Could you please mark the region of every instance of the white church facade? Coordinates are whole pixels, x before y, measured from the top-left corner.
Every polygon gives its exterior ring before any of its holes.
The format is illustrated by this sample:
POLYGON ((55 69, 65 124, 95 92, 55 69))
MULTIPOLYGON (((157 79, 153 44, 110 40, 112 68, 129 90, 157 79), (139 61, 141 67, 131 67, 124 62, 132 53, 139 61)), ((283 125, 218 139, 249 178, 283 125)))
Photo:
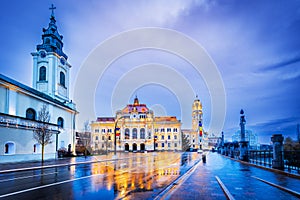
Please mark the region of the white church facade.
POLYGON ((49 26, 43 29, 42 44, 38 45, 35 52, 31 53, 33 57, 33 82, 31 87, 25 85, 4 75, 0 74, 0 162, 35 160, 41 159, 41 146, 33 138, 33 132, 40 123, 38 120, 38 113, 41 109, 43 105, 47 105, 47 108, 50 113, 50 121, 47 128, 53 133, 52 142, 45 147, 45 158, 55 158, 57 155, 57 150, 62 149, 75 152, 75 118, 78 113, 76 110, 75 105, 69 97, 70 72, 71 66, 68 62, 68 56, 62 51, 63 46, 62 37, 58 32, 56 24, 56 20, 52 9, 49 26))

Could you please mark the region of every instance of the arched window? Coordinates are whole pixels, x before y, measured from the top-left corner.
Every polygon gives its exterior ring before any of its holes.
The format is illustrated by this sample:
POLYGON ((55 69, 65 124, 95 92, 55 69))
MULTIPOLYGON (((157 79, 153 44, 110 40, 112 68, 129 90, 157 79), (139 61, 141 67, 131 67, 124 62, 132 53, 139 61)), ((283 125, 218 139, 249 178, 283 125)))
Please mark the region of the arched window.
POLYGON ((39 73, 39 81, 46 81, 46 68, 47 67, 43 66, 41 68, 40 66, 39 73))
POLYGON ((60 85, 61 85, 65 87, 65 74, 62 72, 60 72, 60 85))
POLYGON ((146 129, 142 128, 140 130, 140 139, 145 139, 145 130, 146 129))
POLYGON ((130 131, 127 127, 125 130, 125 139, 130 139, 130 131))
POLYGON ((48 38, 45 39, 45 44, 49 44, 50 43, 50 39, 48 38))
POLYGON ((4 152, 6 154, 15 154, 15 146, 14 142, 6 142, 4 146, 5 147, 4 152))
POLYGON ((30 108, 29 107, 26 111, 26 118, 32 120, 36 120, 36 111, 34 109, 30 108))
POLYGON ((58 124, 59 128, 64 128, 64 119, 61 117, 59 117, 57 121, 57 126, 58 124))
POLYGON ((137 139, 137 129, 135 127, 132 132, 132 139, 137 139))

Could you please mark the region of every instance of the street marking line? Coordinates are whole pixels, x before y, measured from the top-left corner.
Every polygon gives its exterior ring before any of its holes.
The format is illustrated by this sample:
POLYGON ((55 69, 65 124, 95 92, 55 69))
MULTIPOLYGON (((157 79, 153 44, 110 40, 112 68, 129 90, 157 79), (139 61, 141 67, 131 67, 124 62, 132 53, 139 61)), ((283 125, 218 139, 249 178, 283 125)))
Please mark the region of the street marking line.
MULTIPOLYGON (((5 173, 16 172, 32 170, 44 169, 51 168, 59 167, 70 166, 84 164, 88 164, 104 162, 116 161, 121 160, 125 160, 133 157, 124 157, 126 158, 112 159, 98 160, 88 161, 73 163, 59 164, 53 165, 39 166, 24 168, 10 169, 6 170, 2 170, 1 169, 0 174, 5 173)), ((151 155, 147 156, 139 156, 135 158, 140 158, 151 157, 151 155)))
POLYGON ((30 178, 38 176, 44 176, 53 174, 57 174, 59 172, 52 172, 54 173, 40 174, 28 176, 19 177, 15 178, 7 179, 0 180, 0 184, 2 182, 4 182, 16 180, 30 178))
POLYGON ((36 187, 23 190, 15 192, 2 195, 0 195, 0 198, 2 198, 15 195, 27 192, 36 190, 41 189, 48 187, 49 187, 62 184, 71 182, 83 179, 90 178, 96 176, 100 176, 104 174, 93 174, 95 175, 91 175, 83 177, 63 181, 50 184, 46 185, 44 185, 36 187))
POLYGON ((215 176, 215 177, 217 180, 219 184, 224 192, 226 196, 229 200, 235 200, 235 199, 231 194, 224 184, 223 183, 218 176, 215 176))
POLYGON ((295 191, 281 186, 271 182, 265 180, 254 176, 250 176, 265 183, 275 187, 291 194, 299 198, 300 198, 300 193, 295 191))

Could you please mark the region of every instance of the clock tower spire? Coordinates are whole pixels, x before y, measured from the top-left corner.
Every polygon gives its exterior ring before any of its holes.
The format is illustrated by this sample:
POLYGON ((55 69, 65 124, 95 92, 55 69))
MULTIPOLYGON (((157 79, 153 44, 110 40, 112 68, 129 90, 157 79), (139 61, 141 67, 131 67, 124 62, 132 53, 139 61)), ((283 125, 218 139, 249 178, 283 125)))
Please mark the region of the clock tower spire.
POLYGON ((50 20, 48 28, 43 28, 42 40, 42 44, 37 45, 36 52, 30 53, 33 57, 33 88, 63 102, 69 101, 69 73, 71 66, 67 61, 68 57, 63 51, 63 36, 59 34, 56 23, 56 20, 54 14, 54 10, 57 8, 52 4, 50 8, 51 12, 50 20))

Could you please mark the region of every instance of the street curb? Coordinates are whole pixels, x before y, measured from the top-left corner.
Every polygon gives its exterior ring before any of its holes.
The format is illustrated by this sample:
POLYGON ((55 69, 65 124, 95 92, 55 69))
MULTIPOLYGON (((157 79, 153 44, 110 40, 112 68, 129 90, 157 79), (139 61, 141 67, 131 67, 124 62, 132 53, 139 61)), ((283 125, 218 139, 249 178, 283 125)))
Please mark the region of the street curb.
POLYGON ((286 188, 271 182, 265 180, 254 176, 250 176, 256 179, 272 186, 284 191, 289 193, 297 197, 298 198, 300 198, 300 193, 296 191, 286 188))
POLYGON ((169 194, 171 190, 175 189, 176 186, 180 186, 180 184, 184 182, 195 170, 201 162, 201 159, 200 159, 192 166, 181 176, 180 176, 177 178, 171 183, 167 186, 161 191, 158 193, 154 199, 155 200, 164 199, 168 199, 168 196, 166 198, 166 194, 167 195, 171 195, 169 194))

